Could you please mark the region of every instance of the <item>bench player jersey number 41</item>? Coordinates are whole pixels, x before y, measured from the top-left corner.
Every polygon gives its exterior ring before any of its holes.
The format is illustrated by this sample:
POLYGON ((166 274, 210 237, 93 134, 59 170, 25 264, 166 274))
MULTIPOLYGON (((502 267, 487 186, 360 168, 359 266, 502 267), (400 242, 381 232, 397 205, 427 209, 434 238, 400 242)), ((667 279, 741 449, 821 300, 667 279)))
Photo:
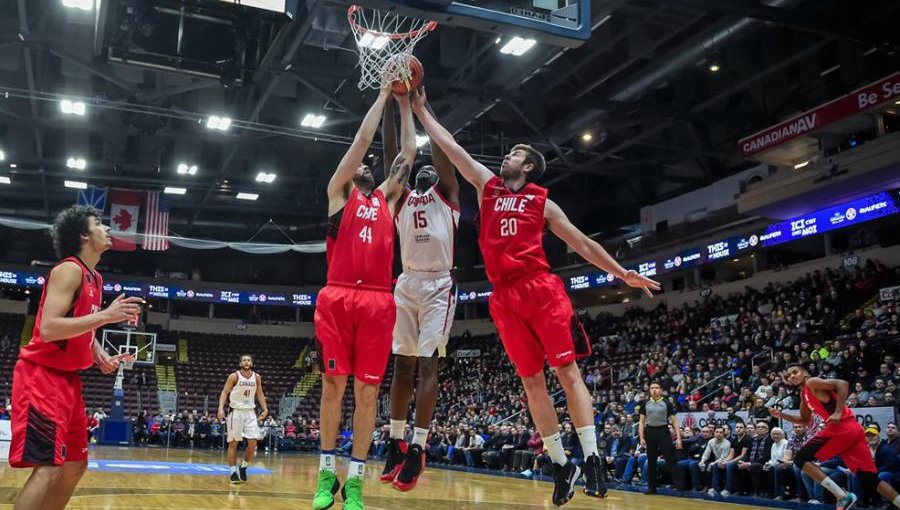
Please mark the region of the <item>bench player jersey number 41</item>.
POLYGON ((244 378, 239 370, 237 373, 237 380, 230 393, 230 407, 234 409, 243 410, 255 410, 255 400, 257 383, 256 374, 252 372, 249 378, 244 378))

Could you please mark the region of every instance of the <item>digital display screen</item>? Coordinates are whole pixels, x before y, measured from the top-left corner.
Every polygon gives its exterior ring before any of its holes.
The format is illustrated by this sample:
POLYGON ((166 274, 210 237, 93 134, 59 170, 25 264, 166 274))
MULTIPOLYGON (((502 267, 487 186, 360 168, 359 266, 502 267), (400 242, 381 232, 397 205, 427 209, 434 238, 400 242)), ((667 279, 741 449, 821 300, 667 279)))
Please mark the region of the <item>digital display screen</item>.
POLYGON ((771 246, 815 235, 894 214, 899 211, 895 200, 889 192, 882 192, 840 205, 814 211, 806 215, 770 225, 760 237, 763 246, 771 246))

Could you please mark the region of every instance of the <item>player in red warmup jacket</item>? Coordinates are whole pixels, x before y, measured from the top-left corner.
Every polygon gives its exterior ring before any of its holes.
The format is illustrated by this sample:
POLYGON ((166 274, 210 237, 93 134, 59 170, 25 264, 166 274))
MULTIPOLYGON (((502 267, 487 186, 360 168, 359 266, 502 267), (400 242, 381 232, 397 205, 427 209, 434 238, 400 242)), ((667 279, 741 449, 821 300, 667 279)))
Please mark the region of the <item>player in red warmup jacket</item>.
POLYGON ((834 495, 837 501, 836 510, 848 510, 857 503, 857 495, 843 490, 814 463, 814 458, 823 461, 838 455, 847 467, 859 478, 863 490, 871 494, 876 490, 896 507, 900 507, 900 497, 889 483, 879 480, 876 466, 868 445, 863 429, 846 403, 849 392, 849 382, 838 379, 824 379, 811 376, 802 364, 795 364, 788 367, 784 374, 786 380, 789 384, 802 387, 799 415, 792 415, 775 408, 769 410, 771 415, 799 425, 808 426, 812 412, 825 421, 825 427, 808 440, 794 458, 795 465, 834 495))
POLYGON ((597 449, 591 398, 575 360, 589 353, 589 346, 580 327, 573 328, 573 309, 560 279, 551 273, 541 244, 545 226, 588 261, 631 286, 643 289, 649 295, 660 288, 659 284, 633 271, 627 271, 598 244, 586 236, 570 222, 560 207, 547 197, 547 189, 534 184, 543 173, 546 165, 543 155, 528 145, 516 145, 504 159, 498 176, 472 158, 435 119, 426 108, 424 89, 414 92, 413 110, 433 141, 439 146, 466 180, 476 188, 480 207, 479 243, 485 263, 485 270, 493 288, 489 308, 507 354, 521 379, 528 398, 528 406, 555 466, 553 504, 560 506, 572 499, 575 484, 583 471, 585 479, 585 494, 603 498, 607 491, 597 449), (565 392, 570 413, 584 451, 585 461, 582 468, 567 460, 561 444, 556 413, 549 397, 543 371, 545 362, 553 368, 565 392), (576 340, 573 329, 582 333, 576 340))
POLYGON ((15 468, 33 468, 33 472, 15 499, 14 510, 63 510, 87 467, 88 446, 86 409, 82 398, 82 383, 77 371, 88 369, 95 363, 105 375, 117 371, 120 361, 132 359, 130 355, 109 356, 95 339, 94 330, 104 325, 132 320, 139 314, 141 298, 117 296, 107 309, 101 311, 102 277, 94 270, 102 254, 112 246, 107 226, 101 224, 101 213, 91 207, 72 206, 59 214, 52 228, 54 247, 61 260, 48 274, 36 317, 32 340, 20 351, 13 375, 12 400, 12 438, 9 462, 15 468))
POLYGON ((365 464, 375 423, 377 396, 392 347, 396 308, 391 290, 394 234, 393 217, 408 180, 416 149, 413 119, 408 96, 397 96, 401 119, 401 151, 393 163, 384 182, 376 188, 371 169, 362 163, 377 129, 384 105, 390 98, 390 84, 386 84, 366 115, 350 147, 339 164, 327 187, 329 226, 326 240, 328 272, 326 285, 317 296, 315 326, 324 372, 320 412, 321 430, 319 475, 312 506, 314 510, 331 508, 340 485, 336 477, 335 444, 341 417, 342 401, 349 375, 354 375, 354 404, 353 433, 354 441, 348 473, 342 492, 344 510, 363 510, 362 487, 365 464))

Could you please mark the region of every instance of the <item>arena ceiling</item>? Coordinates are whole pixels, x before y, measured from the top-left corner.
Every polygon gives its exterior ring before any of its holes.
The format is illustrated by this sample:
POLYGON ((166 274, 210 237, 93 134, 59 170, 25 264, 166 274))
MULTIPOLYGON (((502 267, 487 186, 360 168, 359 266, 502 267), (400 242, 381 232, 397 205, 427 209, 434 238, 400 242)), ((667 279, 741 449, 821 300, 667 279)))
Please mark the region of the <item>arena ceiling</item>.
MULTIPOLYGON (((591 40, 575 49, 539 44, 520 58, 499 54, 495 34, 444 26, 420 43, 416 52, 426 67, 428 95, 439 117, 476 157, 493 167, 511 145, 524 140, 545 152, 551 167, 544 181, 580 226, 591 232, 637 222, 639 207, 710 183, 751 165, 739 157, 736 142, 741 136, 900 69, 900 2, 837 0, 593 0, 591 40)), ((12 184, 0 186, 0 215, 43 220, 74 200, 75 192, 62 186, 65 179, 79 179, 98 186, 162 190, 166 186, 187 187, 185 196, 172 196, 171 229, 181 235, 241 241, 272 219, 297 241, 322 238, 325 220, 324 186, 374 95, 358 91, 355 44, 346 21, 347 1, 302 0, 294 21, 261 18, 247 22, 223 49, 213 36, 184 31, 197 54, 212 59, 222 52, 218 79, 166 70, 180 64, 163 61, 155 68, 112 62, 105 44, 121 44, 114 36, 105 42, 95 37, 95 12, 65 8, 60 0, 0 0, 0 88, 13 93, 0 96, 0 145, 12 184), (85 116, 62 114, 58 100, 71 96, 88 98, 85 116), (230 115, 234 124, 228 132, 207 129, 204 119, 211 114, 230 115), (247 73, 229 69, 230 44, 245 48, 247 73), (319 130, 300 127, 306 113, 324 114, 328 119, 319 130), (194 177, 176 174, 181 161, 199 167, 194 177), (273 184, 254 182, 259 170, 278 174, 273 184), (66 168, 69 157, 84 157, 86 170, 66 168), (256 202, 235 200, 237 191, 260 193, 256 202)), ((172 9, 199 9, 203 1, 116 1, 120 6, 134 5, 129 20, 108 30, 131 31, 129 44, 173 36, 144 9, 150 3, 172 9)), ((471 219, 475 196, 463 197, 471 219)))

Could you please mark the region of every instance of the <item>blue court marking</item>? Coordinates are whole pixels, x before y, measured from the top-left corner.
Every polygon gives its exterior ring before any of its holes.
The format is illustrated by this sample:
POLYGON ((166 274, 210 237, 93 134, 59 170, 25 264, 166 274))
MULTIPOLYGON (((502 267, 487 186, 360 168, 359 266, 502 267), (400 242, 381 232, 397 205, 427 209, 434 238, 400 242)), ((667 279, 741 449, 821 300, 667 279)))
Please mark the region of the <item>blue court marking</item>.
MULTIPOLYGON (((88 464, 89 470, 110 472, 170 475, 226 476, 230 474, 230 467, 217 464, 185 463, 157 462, 151 461, 115 460, 91 460, 88 464)), ((248 467, 248 475, 266 475, 273 474, 271 470, 253 467, 248 467)))

